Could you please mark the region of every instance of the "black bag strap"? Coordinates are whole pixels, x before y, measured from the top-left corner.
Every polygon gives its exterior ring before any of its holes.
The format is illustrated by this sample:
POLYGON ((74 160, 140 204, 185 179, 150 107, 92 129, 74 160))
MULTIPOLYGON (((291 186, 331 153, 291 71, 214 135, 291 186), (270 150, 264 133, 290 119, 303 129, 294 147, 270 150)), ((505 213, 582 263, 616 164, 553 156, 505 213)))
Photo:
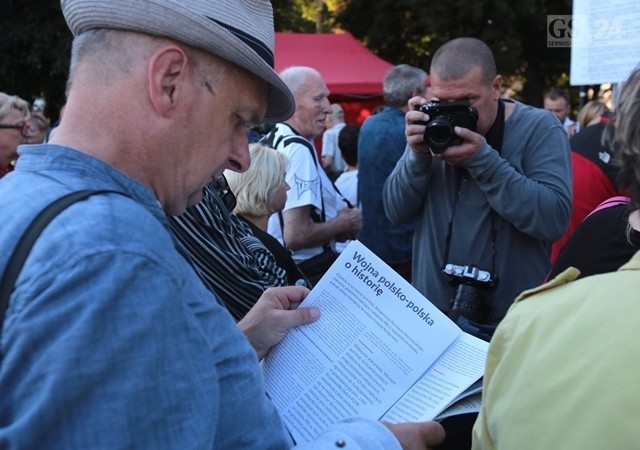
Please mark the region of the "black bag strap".
POLYGON ((46 227, 58 214, 71 205, 92 195, 106 193, 121 193, 117 191, 109 190, 83 190, 70 193, 59 198, 51 203, 42 210, 29 225, 19 240, 9 259, 4 273, 0 282, 0 334, 1 336, 6 311, 8 307, 10 297, 14 289, 15 283, 34 244, 39 236, 46 227))
MULTIPOLYGON (((311 143, 303 137, 294 129, 289 124, 282 124, 290 129, 293 135, 281 135, 276 139, 277 126, 272 129, 269 133, 261 138, 259 142, 265 145, 277 150, 281 143, 285 147, 293 143, 301 144, 308 149, 317 171, 322 170, 319 165, 316 153, 311 143)), ((316 222, 325 222, 326 220, 323 194, 322 183, 320 181, 320 197, 321 203, 320 214, 319 218, 316 213, 312 213, 312 219, 316 222)), ((283 226, 282 219, 281 220, 281 226, 283 226)))
POLYGON ((306 139, 296 136, 285 138, 284 142, 284 146, 288 146, 292 143, 296 143, 300 144, 304 146, 309 150, 311 157, 318 172, 318 176, 320 181, 320 197, 321 203, 320 222, 326 222, 326 220, 323 191, 322 182, 320 175, 320 170, 324 170, 320 166, 314 149, 310 143, 306 139))
MULTIPOLYGON (((293 142, 301 144, 305 146, 310 152, 311 156, 318 171, 325 170, 320 167, 317 155, 314 149, 308 141, 302 137, 294 136, 285 138, 284 145, 286 146, 293 142)), ((334 189, 350 209, 354 207, 344 195, 342 194, 333 181, 329 180, 331 184, 334 189)), ((321 199, 323 206, 323 217, 324 215, 324 204, 323 199, 321 199)), ((323 222, 327 220, 323 218, 323 222)))

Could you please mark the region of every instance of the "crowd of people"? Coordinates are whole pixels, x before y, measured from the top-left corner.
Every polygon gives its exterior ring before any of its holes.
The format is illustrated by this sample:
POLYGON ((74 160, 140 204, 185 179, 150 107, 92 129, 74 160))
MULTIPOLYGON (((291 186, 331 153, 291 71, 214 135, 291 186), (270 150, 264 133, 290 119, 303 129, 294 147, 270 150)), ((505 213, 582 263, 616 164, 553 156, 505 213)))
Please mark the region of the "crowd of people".
POLYGON ((468 333, 490 342, 480 411, 439 421, 393 424, 359 417, 331 425, 304 448, 456 449, 463 448, 630 448, 640 440, 632 411, 636 399, 632 368, 638 356, 633 331, 634 278, 640 267, 640 141, 638 137, 640 67, 629 75, 612 110, 597 100, 586 103, 573 121, 569 96, 560 88, 545 93, 542 109, 503 97, 503 82, 490 47, 478 38, 454 38, 435 51, 428 71, 402 63, 391 68, 382 81, 384 105, 361 124, 346 123, 343 106, 331 102, 328 86, 316 68, 294 65, 277 74, 273 68, 273 19, 270 1, 175 2, 160 0, 149 4, 63 0, 61 9, 74 36, 64 119, 53 129, 42 104, 0 92, 0 204, 6 215, 0 229, 0 272, 17 274, 12 286, 3 278, 0 302, 0 448, 288 448, 296 446, 264 388, 260 361, 291 329, 322 320, 322 311, 298 306, 351 240, 358 239, 468 333), (59 197, 82 190, 87 196, 50 217, 21 268, 13 258, 32 222, 43 221, 40 212, 59 197), (614 297, 618 308, 606 304, 614 297))

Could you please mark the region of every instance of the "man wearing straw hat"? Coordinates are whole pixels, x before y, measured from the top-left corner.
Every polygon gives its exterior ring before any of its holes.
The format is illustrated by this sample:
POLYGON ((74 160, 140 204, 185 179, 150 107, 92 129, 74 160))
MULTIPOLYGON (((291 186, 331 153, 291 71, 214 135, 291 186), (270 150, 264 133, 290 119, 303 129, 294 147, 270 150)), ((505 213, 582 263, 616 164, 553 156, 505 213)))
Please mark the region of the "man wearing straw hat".
MULTIPOLYGON (((0 182, 0 207, 4 213, 0 231, 0 270, 4 273, 17 242, 37 214, 61 196, 82 190, 101 191, 71 205, 54 217, 37 239, 12 287, 3 315, 0 355, 0 448, 198 448, 289 448, 293 444, 265 390, 258 361, 290 328, 318 320, 319 310, 295 308, 308 292, 303 286, 268 290, 238 326, 218 299, 206 289, 172 238, 165 214, 179 214, 200 200, 203 186, 227 169, 242 171, 248 167, 247 129, 258 122, 284 120, 294 112, 293 97, 273 70, 273 26, 271 5, 266 1, 145 0, 61 0, 62 10, 74 37, 65 117, 48 145, 22 146, 17 168, 0 182)), ((443 429, 435 423, 388 425, 357 418, 332 426, 307 448, 342 446, 358 448, 425 448, 442 440, 443 429)))

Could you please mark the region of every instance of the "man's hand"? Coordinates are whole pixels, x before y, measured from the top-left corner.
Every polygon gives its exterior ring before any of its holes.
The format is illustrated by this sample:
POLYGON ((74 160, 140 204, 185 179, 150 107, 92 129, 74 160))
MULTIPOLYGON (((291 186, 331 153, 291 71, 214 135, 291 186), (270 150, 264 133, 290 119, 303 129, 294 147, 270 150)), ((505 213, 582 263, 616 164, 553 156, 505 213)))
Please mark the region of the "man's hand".
POLYGON ((330 155, 322 155, 321 158, 322 165, 324 169, 328 169, 331 165, 333 161, 333 157, 330 155))
POLYGON ((440 159, 454 166, 464 166, 470 158, 481 149, 485 142, 485 138, 481 135, 468 129, 457 126, 453 129, 459 138, 460 137, 464 141, 459 145, 450 147, 443 153, 434 155, 434 159, 440 159))
POLYGON ((408 143, 415 152, 425 154, 431 154, 429 147, 424 141, 424 137, 425 124, 429 119, 429 115, 425 113, 416 110, 416 107, 429 103, 425 98, 418 96, 411 98, 408 103, 409 109, 405 116, 406 125, 405 126, 405 135, 408 143))
MULTIPOLYGON (((425 113, 415 110, 416 107, 427 103, 426 99, 419 97, 414 97, 409 100, 409 110, 405 116, 406 125, 405 128, 405 133, 408 143, 416 153, 427 154, 432 154, 428 145, 424 140, 425 123, 429 120, 429 115, 425 113)), ((481 135, 465 128, 456 126, 454 130, 457 136, 463 139, 463 143, 449 148, 445 152, 438 154, 433 154, 434 159, 440 159, 453 165, 462 166, 485 144, 485 138, 481 135)))
POLYGON ((352 208, 346 207, 338 211, 337 217, 333 220, 337 220, 341 223, 340 227, 343 231, 336 236, 336 240, 340 242, 350 239, 354 239, 360 231, 362 227, 362 218, 360 210, 355 207, 352 208))
POLYGON ((393 424, 382 422, 394 435, 398 440, 404 450, 427 450, 440 443, 444 440, 445 436, 444 428, 437 422, 432 421, 426 422, 393 424))
POLYGON ((279 342, 284 336, 289 328, 314 322, 320 317, 320 311, 316 308, 306 308, 296 309, 309 292, 307 288, 300 286, 291 286, 289 287, 277 287, 267 289, 238 325, 258 354, 259 358, 263 358, 272 346, 279 342))

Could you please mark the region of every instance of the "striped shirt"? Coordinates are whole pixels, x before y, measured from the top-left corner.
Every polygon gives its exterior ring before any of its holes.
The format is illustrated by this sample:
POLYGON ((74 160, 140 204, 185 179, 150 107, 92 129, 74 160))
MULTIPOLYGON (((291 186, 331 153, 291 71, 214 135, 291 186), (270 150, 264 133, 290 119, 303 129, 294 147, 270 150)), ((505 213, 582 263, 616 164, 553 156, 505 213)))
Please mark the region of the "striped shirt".
POLYGON ((240 320, 255 303, 265 290, 270 287, 287 285, 287 278, 285 270, 278 266, 273 255, 252 233, 250 228, 227 210, 215 189, 211 185, 207 185, 201 202, 187 209, 183 215, 169 217, 171 229, 199 275, 207 287, 218 295, 236 320, 240 320))

